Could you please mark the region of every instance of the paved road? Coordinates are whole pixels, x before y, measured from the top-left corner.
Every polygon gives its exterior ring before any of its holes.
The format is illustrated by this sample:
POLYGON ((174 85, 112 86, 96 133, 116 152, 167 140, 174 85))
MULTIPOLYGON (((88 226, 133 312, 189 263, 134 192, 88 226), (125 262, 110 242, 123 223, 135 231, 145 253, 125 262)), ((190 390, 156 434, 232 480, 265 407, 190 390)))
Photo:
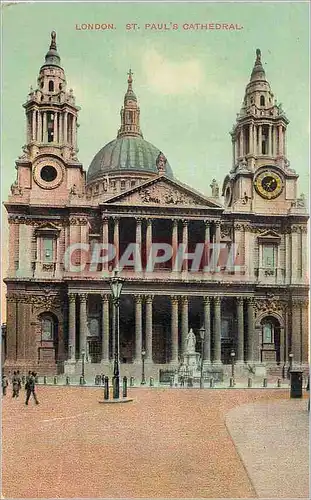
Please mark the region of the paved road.
POLYGON ((248 498, 257 497, 256 493, 225 424, 225 416, 231 410, 246 403, 275 401, 288 398, 288 391, 276 390, 204 390, 136 389, 128 393, 135 401, 122 405, 101 405, 97 402, 103 398, 103 388, 69 387, 65 388, 39 386, 38 391, 40 406, 32 404, 25 408, 23 392, 22 399, 14 400, 8 394, 3 401, 3 470, 2 479, 3 495, 8 498, 91 498, 248 498))
POLYGON ((257 494, 261 498, 309 498, 309 417, 306 400, 292 400, 272 401, 268 403, 260 402, 253 404, 246 404, 233 409, 228 414, 226 418, 226 424, 245 466, 257 494))

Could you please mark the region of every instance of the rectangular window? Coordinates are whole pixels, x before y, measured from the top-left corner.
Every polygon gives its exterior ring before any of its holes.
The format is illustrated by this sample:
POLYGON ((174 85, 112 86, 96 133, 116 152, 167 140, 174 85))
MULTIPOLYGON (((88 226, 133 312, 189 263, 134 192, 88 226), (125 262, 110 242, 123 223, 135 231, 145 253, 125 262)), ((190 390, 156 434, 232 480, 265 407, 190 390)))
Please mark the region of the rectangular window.
POLYGON ((44 238, 43 241, 43 261, 46 262, 52 262, 54 261, 53 248, 53 239, 51 238, 44 238))
POLYGON ((263 248, 263 267, 266 268, 275 269, 276 265, 276 246, 274 245, 264 245, 263 248))
POLYGON ((43 319, 42 322, 42 341, 48 341, 53 340, 53 323, 51 319, 43 319))
POLYGON ((269 343, 269 344, 273 343, 273 329, 272 324, 268 323, 264 325, 263 330, 263 343, 269 343))

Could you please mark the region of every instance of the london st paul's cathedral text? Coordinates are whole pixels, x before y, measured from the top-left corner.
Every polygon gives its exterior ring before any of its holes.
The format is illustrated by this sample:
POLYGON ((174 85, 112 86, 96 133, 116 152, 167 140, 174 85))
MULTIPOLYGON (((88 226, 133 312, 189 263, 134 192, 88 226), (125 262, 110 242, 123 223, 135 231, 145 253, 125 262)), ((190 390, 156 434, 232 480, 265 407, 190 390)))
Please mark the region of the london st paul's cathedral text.
MULTIPOLYGON (((179 24, 171 22, 166 23, 145 23, 144 25, 140 25, 137 23, 129 23, 119 27, 129 31, 136 31, 141 29, 149 31, 159 32, 170 31, 189 31, 204 30, 211 31, 215 30, 228 31, 235 31, 242 30, 243 26, 239 24, 227 23, 217 23, 213 22, 207 23, 187 23, 179 24)), ((74 28, 78 31, 106 31, 119 29, 117 25, 113 23, 77 23, 74 28)))

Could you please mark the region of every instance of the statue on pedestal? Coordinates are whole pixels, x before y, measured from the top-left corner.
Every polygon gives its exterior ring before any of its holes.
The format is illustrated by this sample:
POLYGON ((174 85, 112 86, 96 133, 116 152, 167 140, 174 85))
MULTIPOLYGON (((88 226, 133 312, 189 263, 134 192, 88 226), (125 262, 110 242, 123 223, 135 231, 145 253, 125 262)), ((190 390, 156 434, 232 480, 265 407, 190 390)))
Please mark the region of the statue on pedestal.
POLYGON ((196 337, 192 329, 193 328, 191 328, 187 336, 186 341, 186 352, 189 353, 195 353, 196 341, 196 337))

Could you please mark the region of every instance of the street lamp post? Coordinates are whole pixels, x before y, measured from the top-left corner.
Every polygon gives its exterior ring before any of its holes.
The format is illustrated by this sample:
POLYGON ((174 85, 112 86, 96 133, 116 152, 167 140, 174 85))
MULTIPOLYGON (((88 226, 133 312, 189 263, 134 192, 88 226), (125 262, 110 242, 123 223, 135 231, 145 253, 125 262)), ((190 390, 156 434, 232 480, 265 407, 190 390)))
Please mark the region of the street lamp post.
POLYGON ((291 372, 293 367, 293 353, 290 352, 289 355, 289 372, 291 372))
POLYGON ((234 350, 232 349, 230 354, 231 358, 232 370, 232 378, 234 382, 234 378, 235 372, 234 374, 235 364, 235 355, 236 355, 234 350))
POLYGON ((145 359, 146 353, 145 349, 143 349, 141 354, 142 356, 142 374, 141 385, 145 385, 146 384, 145 375, 145 359))
POLYGON ((82 371, 81 375, 83 382, 84 385, 85 369, 85 352, 84 348, 81 352, 82 366, 82 371))
POLYGON ((204 344, 205 332, 205 328, 202 326, 199 331, 200 335, 201 343, 201 358, 200 377, 200 387, 201 389, 204 388, 203 371, 204 352, 204 344))
POLYGON ((120 385, 120 371, 119 348, 120 340, 119 317, 119 313, 120 297, 122 289, 123 284, 123 280, 118 276, 118 272, 119 271, 115 270, 114 278, 113 276, 110 281, 110 285, 112 296, 113 303, 115 310, 115 319, 116 317, 115 326, 115 331, 113 332, 115 340, 114 364, 113 387, 113 399, 119 399, 120 385))

